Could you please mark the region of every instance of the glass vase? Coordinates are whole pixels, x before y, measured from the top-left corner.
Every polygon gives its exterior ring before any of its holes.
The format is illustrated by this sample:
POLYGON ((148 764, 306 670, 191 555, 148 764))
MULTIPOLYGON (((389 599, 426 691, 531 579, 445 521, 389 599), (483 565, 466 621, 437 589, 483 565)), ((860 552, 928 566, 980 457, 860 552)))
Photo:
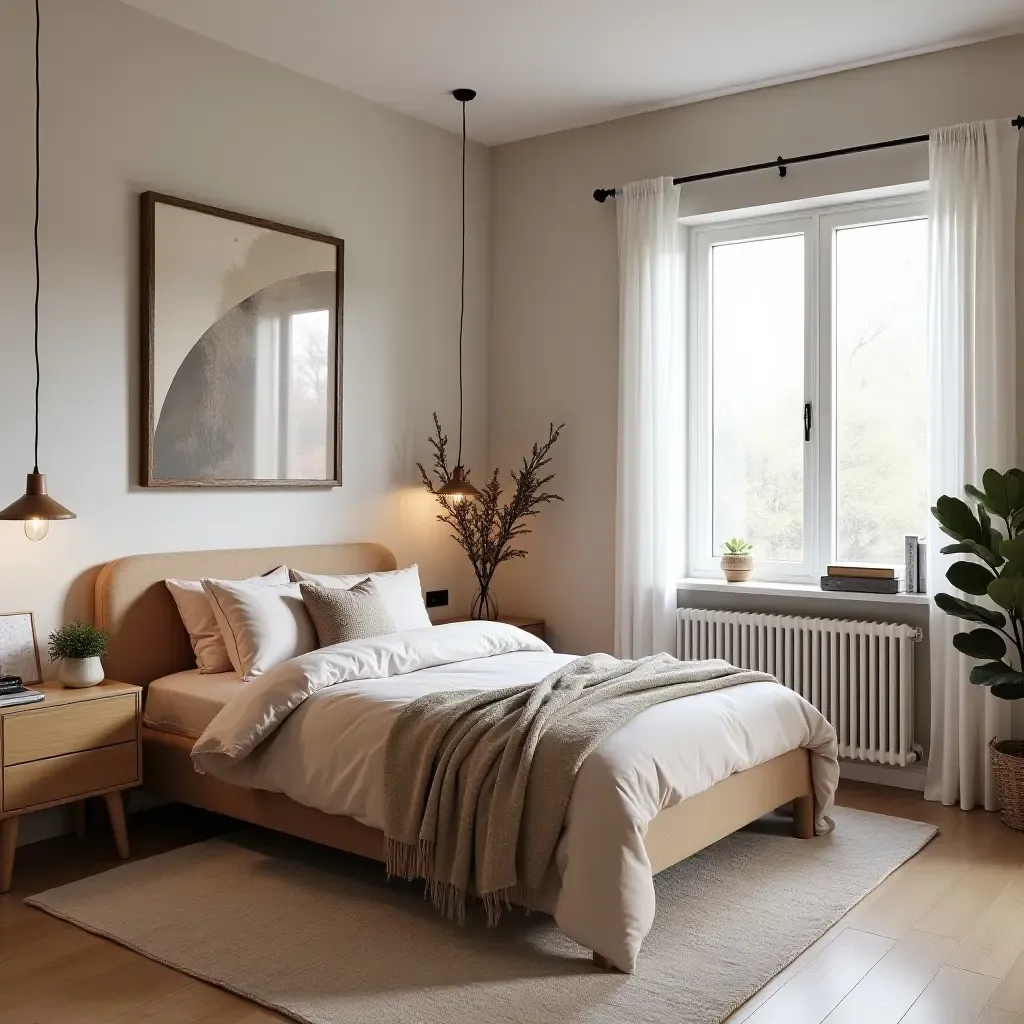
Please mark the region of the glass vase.
POLYGON ((498 605, 489 583, 480 587, 471 604, 470 611, 471 618, 475 620, 496 620, 498 615, 498 605))

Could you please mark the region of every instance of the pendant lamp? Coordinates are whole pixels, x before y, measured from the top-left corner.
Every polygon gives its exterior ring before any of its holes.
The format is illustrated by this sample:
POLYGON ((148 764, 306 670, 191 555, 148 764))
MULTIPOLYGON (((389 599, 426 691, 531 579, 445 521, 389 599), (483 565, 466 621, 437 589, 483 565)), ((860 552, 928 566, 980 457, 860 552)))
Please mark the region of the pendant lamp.
POLYGON ((467 143, 466 120, 466 104, 476 98, 477 92, 471 89, 455 89, 452 94, 456 100, 462 104, 462 172, 461 195, 462 210, 460 323, 459 330, 459 439, 457 463, 448 482, 438 489, 436 493, 444 496, 457 503, 466 500, 480 497, 480 492, 468 481, 466 472, 462 464, 463 414, 464 397, 463 392, 463 341, 465 310, 466 245, 466 153, 467 143))
POLYGON ((28 474, 25 494, 0 511, 0 520, 20 520, 24 522, 25 535, 31 540, 40 541, 47 535, 50 520, 75 519, 75 514, 47 495, 46 476, 38 471, 40 370, 39 351, 39 304, 40 282, 39 239, 40 178, 40 4, 35 0, 35 208, 33 237, 35 276, 34 323, 35 388, 34 469, 28 474))

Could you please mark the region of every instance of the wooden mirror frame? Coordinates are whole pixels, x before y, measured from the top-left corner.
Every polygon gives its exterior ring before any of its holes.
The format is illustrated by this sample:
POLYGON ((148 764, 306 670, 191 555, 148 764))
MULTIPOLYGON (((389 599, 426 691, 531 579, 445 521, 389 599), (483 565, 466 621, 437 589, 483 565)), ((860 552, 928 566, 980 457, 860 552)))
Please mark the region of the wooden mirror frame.
POLYGON ((141 362, 142 383, 141 400, 141 486, 152 488, 282 488, 340 487, 342 479, 343 324, 344 269, 344 239, 151 191, 141 193, 141 269, 140 292, 141 362), (185 479, 156 477, 154 464, 155 434, 154 381, 155 355, 155 263, 156 253, 155 216, 158 203, 300 237, 333 246, 336 251, 336 286, 334 318, 334 340, 333 449, 328 458, 329 479, 185 479))

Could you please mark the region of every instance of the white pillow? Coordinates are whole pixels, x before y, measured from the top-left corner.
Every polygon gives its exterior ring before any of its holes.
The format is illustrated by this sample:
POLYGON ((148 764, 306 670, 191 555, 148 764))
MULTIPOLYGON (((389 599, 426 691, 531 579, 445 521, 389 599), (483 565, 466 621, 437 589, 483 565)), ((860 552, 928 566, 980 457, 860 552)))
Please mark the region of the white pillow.
POLYGON ((413 564, 405 568, 392 571, 335 575, 318 575, 290 569, 291 580, 298 582, 302 581, 316 583, 322 586, 347 589, 368 578, 373 581, 398 631, 432 626, 422 595, 417 564, 413 564))
MULTIPOLYGON (((168 579, 164 582, 174 599, 183 624, 189 634, 197 665, 201 674, 214 674, 232 671, 232 664, 212 604, 204 589, 201 581, 187 581, 168 579)), ((265 575, 248 578, 245 582, 257 585, 279 585, 288 581, 288 569, 284 565, 265 575)))
POLYGON ((233 668, 245 681, 249 681, 283 662, 315 649, 317 645, 316 631, 304 605, 298 583, 268 585, 254 584, 248 581, 217 581, 204 579, 201 584, 211 601, 233 668))

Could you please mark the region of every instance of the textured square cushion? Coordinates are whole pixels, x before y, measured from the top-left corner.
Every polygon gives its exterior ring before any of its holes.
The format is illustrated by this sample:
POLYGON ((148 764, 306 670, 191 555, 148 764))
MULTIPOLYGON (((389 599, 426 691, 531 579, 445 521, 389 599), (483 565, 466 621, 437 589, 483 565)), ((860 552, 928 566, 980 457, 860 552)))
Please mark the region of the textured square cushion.
MULTIPOLYGON (((190 581, 167 579, 165 584, 174 599, 183 624, 189 635, 199 671, 203 674, 213 674, 233 671, 233 666, 211 602, 200 580, 190 581)), ((244 582, 256 585, 279 585, 289 581, 289 571, 284 565, 263 576, 247 578, 244 582)))
POLYGON ((368 578, 373 581, 394 623, 395 631, 400 631, 428 627, 432 625, 423 599, 417 565, 413 564, 405 569, 372 573, 337 575, 320 575, 307 573, 294 569, 290 571, 292 581, 315 583, 323 587, 347 589, 368 578))
POLYGON ((373 580, 368 578, 349 588, 324 587, 314 583, 304 582, 299 584, 303 601, 315 628, 321 648, 358 639, 373 637, 395 632, 395 624, 373 580))
POLYGON ((203 587, 211 601, 233 668, 244 680, 249 681, 283 662, 315 649, 317 645, 316 631, 304 605, 298 583, 287 583, 268 586, 244 581, 217 581, 203 579, 203 587))

